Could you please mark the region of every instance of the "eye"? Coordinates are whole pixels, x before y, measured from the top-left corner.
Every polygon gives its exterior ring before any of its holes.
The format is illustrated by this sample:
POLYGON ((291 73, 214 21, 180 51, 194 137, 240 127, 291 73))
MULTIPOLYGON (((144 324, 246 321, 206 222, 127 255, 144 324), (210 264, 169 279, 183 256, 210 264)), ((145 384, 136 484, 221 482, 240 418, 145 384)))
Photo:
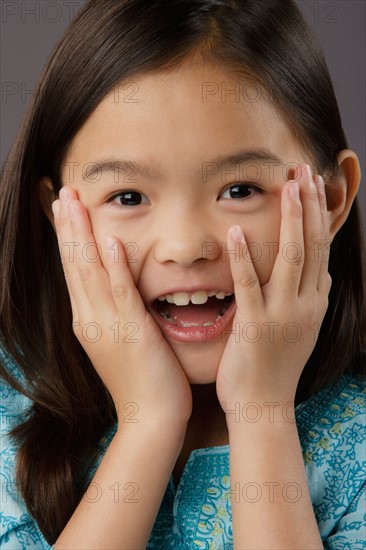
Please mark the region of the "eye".
POLYGON ((106 203, 111 203, 116 202, 120 206, 129 206, 127 207, 137 206, 143 204, 148 204, 149 202, 148 198, 144 195, 138 192, 134 191, 127 191, 123 192, 119 192, 113 195, 107 199, 106 203), (116 201, 120 197, 120 202, 116 201))
POLYGON ((220 198, 229 199, 235 199, 242 200, 247 198, 255 194, 259 193, 260 194, 264 192, 261 189, 254 185, 250 184, 236 184, 230 186, 221 193, 220 198))

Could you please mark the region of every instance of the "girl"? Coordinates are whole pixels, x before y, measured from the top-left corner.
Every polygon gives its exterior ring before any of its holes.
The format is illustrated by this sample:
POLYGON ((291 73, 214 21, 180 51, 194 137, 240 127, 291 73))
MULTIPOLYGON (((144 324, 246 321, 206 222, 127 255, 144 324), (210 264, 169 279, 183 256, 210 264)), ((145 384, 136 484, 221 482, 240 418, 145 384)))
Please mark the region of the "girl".
POLYGON ((319 46, 293 1, 173 0, 92 0, 83 7, 51 58, 2 175, 1 227, 2 449, 2 548, 203 548, 207 549, 364 548, 365 450, 365 255, 357 196, 361 176, 357 155, 347 147, 329 74, 319 46))

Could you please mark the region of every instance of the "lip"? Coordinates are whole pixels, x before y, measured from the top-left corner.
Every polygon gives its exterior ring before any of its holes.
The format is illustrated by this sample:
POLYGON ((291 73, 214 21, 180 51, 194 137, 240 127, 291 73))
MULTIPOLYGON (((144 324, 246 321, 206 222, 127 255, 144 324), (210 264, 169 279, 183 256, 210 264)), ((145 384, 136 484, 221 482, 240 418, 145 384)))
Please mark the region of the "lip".
MULTIPOLYGON (((236 307, 235 297, 227 310, 221 318, 212 325, 208 326, 202 326, 182 327, 172 324, 161 316, 156 309, 154 303, 151 307, 151 312, 165 336, 179 342, 194 343, 203 343, 209 341, 215 340, 221 337, 234 315, 236 307)), ((204 289, 202 287, 196 290, 204 289)), ((205 290, 209 290, 206 286, 205 290)), ((192 289, 190 292, 194 292, 192 289)))

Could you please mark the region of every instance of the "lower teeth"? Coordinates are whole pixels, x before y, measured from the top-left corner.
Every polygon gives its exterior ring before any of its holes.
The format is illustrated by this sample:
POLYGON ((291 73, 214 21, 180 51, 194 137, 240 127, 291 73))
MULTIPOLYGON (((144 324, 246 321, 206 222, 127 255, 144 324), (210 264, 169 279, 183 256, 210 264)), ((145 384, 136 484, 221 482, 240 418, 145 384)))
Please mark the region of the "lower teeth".
MULTIPOLYGON (((222 318, 223 315, 219 314, 218 314, 214 322, 210 321, 203 323, 186 323, 182 322, 182 326, 185 328, 195 326, 211 326, 215 324, 218 320, 222 318)), ((166 320, 172 324, 176 324, 175 322, 168 312, 161 312, 160 315, 166 320)))

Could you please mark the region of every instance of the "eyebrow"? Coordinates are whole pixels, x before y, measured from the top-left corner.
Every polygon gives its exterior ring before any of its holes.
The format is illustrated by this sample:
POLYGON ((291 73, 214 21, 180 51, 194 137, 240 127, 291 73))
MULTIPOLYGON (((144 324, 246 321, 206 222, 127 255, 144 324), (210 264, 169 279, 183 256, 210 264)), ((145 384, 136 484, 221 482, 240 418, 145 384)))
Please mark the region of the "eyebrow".
MULTIPOLYGON (((97 174, 111 172, 120 174, 120 173, 132 176, 139 170, 142 176, 152 180, 156 180, 162 177, 158 166, 149 166, 144 162, 137 160, 127 160, 108 158, 89 162, 89 166, 83 173, 83 179, 85 180, 97 174)), ((195 177, 202 176, 203 166, 213 164, 218 168, 235 166, 240 163, 257 162, 265 162, 278 165, 285 164, 284 160, 269 150, 264 148, 258 148, 250 150, 243 150, 227 155, 220 155, 207 161, 202 162, 202 167, 191 174, 195 177)), ((211 174, 207 172, 206 179, 218 172, 211 174)), ((131 182, 135 182, 132 178, 131 182)))

